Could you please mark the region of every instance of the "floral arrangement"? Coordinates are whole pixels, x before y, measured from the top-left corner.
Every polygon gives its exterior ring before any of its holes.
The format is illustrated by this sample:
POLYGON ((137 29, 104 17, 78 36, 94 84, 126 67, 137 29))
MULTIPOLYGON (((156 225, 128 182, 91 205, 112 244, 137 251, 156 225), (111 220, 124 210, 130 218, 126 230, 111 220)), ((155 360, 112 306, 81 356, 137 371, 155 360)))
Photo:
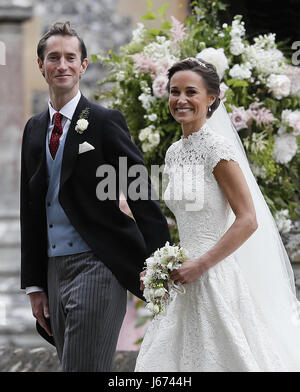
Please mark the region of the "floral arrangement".
POLYGON ((146 267, 146 275, 142 278, 145 288, 143 293, 147 303, 146 308, 154 315, 162 313, 170 299, 170 293, 171 289, 184 293, 184 286, 177 286, 169 277, 170 272, 180 267, 183 261, 187 258, 187 254, 181 246, 171 246, 167 241, 165 246, 156 250, 151 257, 148 258, 145 263, 146 267))
MULTIPOLYGON (((219 14, 227 7, 220 1, 198 0, 191 3, 192 13, 186 19, 184 24, 173 18, 167 21, 165 14, 168 4, 161 6, 156 14, 152 8, 152 2, 148 0, 148 10, 141 20, 160 20, 160 28, 150 29, 140 22, 133 32, 131 42, 117 53, 111 51, 106 54, 93 55, 91 60, 101 62, 108 72, 108 77, 98 83, 100 91, 94 96, 125 115, 133 140, 142 149, 149 171, 151 166, 163 164, 166 151, 171 144, 181 137, 181 129, 169 113, 167 91, 167 70, 174 62, 189 57, 198 57, 213 63, 216 67, 221 80, 221 97, 239 134, 245 149, 253 172, 281 233, 286 233, 292 229, 292 219, 300 217, 300 156, 299 152, 300 134, 300 68, 292 65, 281 44, 276 42, 275 33, 256 37, 250 43, 247 39, 246 28, 241 16, 236 16, 229 25, 219 23, 219 14)), ((150 299, 164 292, 163 285, 146 293, 152 313, 159 313, 161 308, 150 299)), ((137 328, 150 319, 140 299, 136 304, 137 312, 141 314, 136 323, 137 328)), ((177 229, 171 214, 162 201, 162 206, 167 217, 174 242, 178 241, 177 229)), ((135 343, 140 344, 142 338, 135 343)))
MULTIPOLYGON (((172 143, 180 138, 181 130, 169 113, 167 87, 167 69, 177 61, 189 57, 198 57, 214 64, 221 80, 221 98, 230 114, 232 121, 239 133, 244 146, 253 172, 272 212, 275 219, 280 216, 279 226, 283 233, 290 224, 283 225, 281 220, 298 217, 300 213, 299 178, 300 156, 299 152, 300 126, 300 68, 292 65, 279 48, 272 33, 254 38, 253 43, 248 42, 244 23, 241 16, 236 16, 230 25, 224 24, 220 26, 218 19, 218 12, 226 7, 219 1, 197 0, 192 5, 192 15, 182 24, 172 16, 170 21, 165 19, 166 4, 159 8, 157 16, 152 9, 152 2, 148 0, 148 10, 142 20, 161 19, 161 29, 147 29, 141 22, 133 32, 131 42, 117 54, 112 51, 105 55, 93 55, 93 61, 100 61, 109 71, 109 76, 98 84, 102 88, 95 98, 103 100, 112 107, 123 112, 130 128, 133 139, 143 152, 148 169, 153 164, 163 164, 166 150, 172 143), (110 89, 103 89, 108 82, 110 89)), ((166 215, 172 215, 163 205, 166 215)))

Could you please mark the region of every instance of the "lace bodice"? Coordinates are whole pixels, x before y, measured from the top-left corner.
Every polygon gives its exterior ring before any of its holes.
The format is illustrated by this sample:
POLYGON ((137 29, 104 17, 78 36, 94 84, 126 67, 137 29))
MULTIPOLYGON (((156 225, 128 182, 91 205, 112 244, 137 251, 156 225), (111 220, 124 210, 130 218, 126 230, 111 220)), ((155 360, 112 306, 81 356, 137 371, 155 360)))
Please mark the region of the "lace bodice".
POLYGON ((220 160, 237 160, 235 149, 231 142, 211 130, 205 123, 202 128, 188 137, 180 140, 171 145, 166 154, 165 168, 164 172, 168 177, 168 183, 164 195, 164 199, 167 205, 175 215, 178 227, 181 245, 189 251, 191 257, 199 256, 204 253, 215 244, 225 231, 230 211, 230 206, 223 192, 219 186, 213 174, 213 170, 220 160))
MULTIPOLYGON (((185 285, 186 294, 181 294, 171 290, 169 302, 164 313, 157 315, 147 329, 137 360, 135 371, 159 372, 164 371, 171 372, 184 371, 196 372, 220 371, 224 372, 235 371, 241 372, 260 371, 286 371, 286 367, 276 351, 259 305, 251 294, 243 274, 235 258, 230 255, 207 270, 196 281, 185 285)), ((231 224, 231 208, 212 172, 220 160, 237 160, 237 152, 231 142, 215 133, 205 124, 199 131, 174 143, 167 151, 165 169, 168 179, 168 184, 164 194, 165 201, 176 217, 179 231, 180 243, 187 251, 191 259, 201 256, 215 244, 231 224)))

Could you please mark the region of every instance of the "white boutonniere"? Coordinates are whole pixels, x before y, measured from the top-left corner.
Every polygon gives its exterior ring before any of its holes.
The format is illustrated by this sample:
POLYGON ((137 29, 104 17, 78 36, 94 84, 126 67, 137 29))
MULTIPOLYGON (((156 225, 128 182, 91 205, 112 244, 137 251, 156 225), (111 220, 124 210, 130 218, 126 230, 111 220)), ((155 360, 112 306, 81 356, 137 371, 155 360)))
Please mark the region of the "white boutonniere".
POLYGON ((85 108, 81 113, 75 127, 75 131, 81 134, 88 128, 89 123, 87 119, 89 115, 89 108, 85 108))

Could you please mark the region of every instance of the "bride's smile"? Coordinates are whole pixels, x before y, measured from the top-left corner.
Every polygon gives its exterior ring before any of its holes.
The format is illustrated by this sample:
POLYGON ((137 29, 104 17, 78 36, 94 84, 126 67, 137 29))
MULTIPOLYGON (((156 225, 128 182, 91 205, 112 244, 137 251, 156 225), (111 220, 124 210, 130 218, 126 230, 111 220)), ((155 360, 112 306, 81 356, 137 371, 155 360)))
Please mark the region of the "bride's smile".
POLYGON ((179 71, 173 75, 170 81, 170 87, 169 104, 171 113, 175 120, 182 125, 183 134, 186 136, 195 131, 199 130, 206 120, 206 118, 209 106, 214 102, 215 96, 208 93, 204 82, 201 76, 194 72, 189 70, 187 71, 179 71))

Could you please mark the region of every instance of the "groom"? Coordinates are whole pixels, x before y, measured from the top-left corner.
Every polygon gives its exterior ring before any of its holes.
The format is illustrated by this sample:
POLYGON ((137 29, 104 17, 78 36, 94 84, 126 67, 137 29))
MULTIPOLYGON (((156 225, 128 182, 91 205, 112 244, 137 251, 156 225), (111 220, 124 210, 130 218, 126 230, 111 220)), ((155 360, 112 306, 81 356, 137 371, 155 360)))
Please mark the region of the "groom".
POLYGON ((30 119, 25 126, 22 145, 21 186, 21 286, 29 296, 38 331, 50 342, 56 346, 63 371, 109 371, 126 309, 126 289, 143 299, 139 286, 139 276, 146 258, 158 247, 170 240, 167 224, 158 202, 150 199, 151 187, 149 176, 144 177, 141 187, 148 198, 132 198, 129 191, 127 200, 134 219, 119 210, 119 190, 114 198, 104 198, 97 185, 106 180, 104 167, 114 168, 117 190, 121 185, 126 196, 129 186, 134 184, 135 177, 122 178, 123 167, 119 165, 120 157, 127 162, 128 170, 135 165, 145 165, 141 153, 132 141, 124 118, 121 113, 89 102, 79 91, 79 82, 88 65, 86 49, 83 41, 67 23, 56 23, 41 39, 37 47, 39 68, 49 86, 50 99, 46 110, 30 119))

